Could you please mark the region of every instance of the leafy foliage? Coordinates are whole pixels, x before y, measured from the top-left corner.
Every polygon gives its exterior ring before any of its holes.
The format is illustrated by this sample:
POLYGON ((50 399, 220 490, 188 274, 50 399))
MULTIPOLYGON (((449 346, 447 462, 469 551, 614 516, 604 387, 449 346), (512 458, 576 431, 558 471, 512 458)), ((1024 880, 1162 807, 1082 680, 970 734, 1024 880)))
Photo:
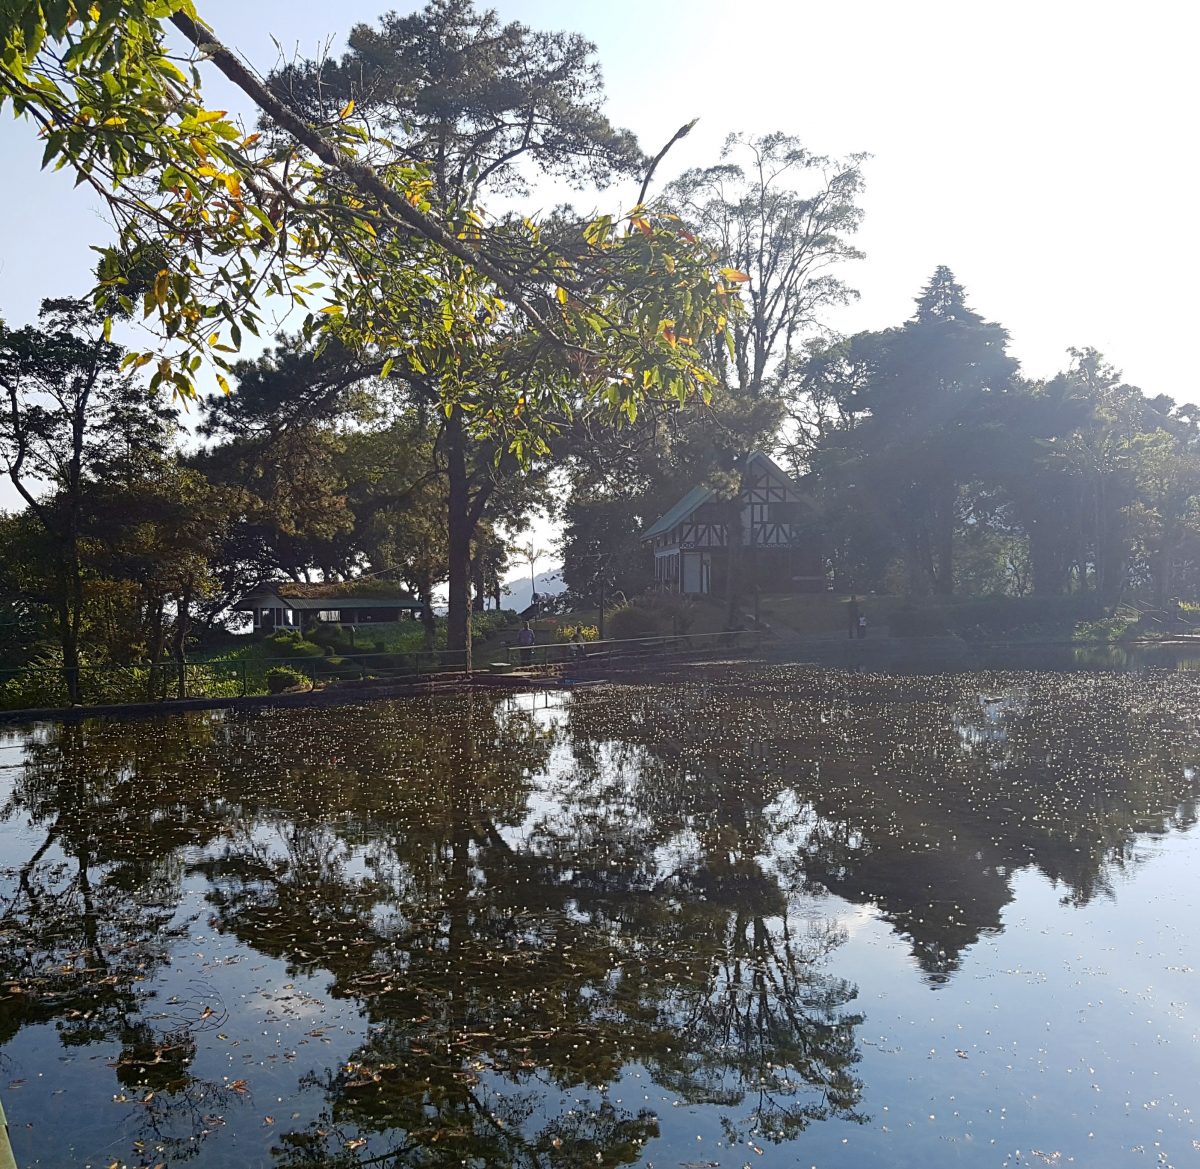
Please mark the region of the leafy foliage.
MULTIPOLYGON (((605 215, 560 238, 523 219, 488 225, 470 200, 436 187, 428 169, 385 134, 374 134, 352 100, 317 123, 307 121, 269 92, 200 20, 191 0, 126 0, 75 11, 71 5, 16 2, 0 48, 0 102, 35 121, 46 139, 45 164, 68 168, 105 198, 120 228, 120 243, 104 250, 99 299, 134 311, 131 283, 138 272, 150 274, 141 308, 145 319, 156 322, 177 355, 131 354, 134 367, 156 363, 152 380, 190 396, 200 365, 210 360, 222 385, 244 329, 257 333, 265 297, 307 309, 305 336, 334 336, 351 348, 378 353, 381 371, 437 378, 443 403, 472 410, 474 427, 501 435, 519 459, 536 453, 544 443, 537 426, 584 394, 632 418, 647 393, 683 396, 708 379, 695 348, 727 319, 728 286, 713 276, 709 251, 672 218, 645 208, 624 221, 605 215), (278 133, 243 133, 200 99, 198 56, 205 55, 265 113, 278 133), (169 23, 198 53, 182 70, 165 44, 169 23)), ((578 58, 582 46, 567 45, 566 58, 578 58)))

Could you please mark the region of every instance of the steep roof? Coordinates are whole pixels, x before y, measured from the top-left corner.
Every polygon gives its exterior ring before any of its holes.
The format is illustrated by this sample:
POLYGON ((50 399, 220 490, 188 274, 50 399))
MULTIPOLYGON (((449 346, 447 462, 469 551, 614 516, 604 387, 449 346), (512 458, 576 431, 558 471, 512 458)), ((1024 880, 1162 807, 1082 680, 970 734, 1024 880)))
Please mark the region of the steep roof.
POLYGON ((642 540, 647 540, 671 530, 697 508, 709 499, 713 494, 713 489, 701 486, 697 486, 691 490, 657 520, 642 536, 642 540))
POLYGON ((353 580, 342 582, 321 582, 308 584, 297 582, 263 582, 240 599, 233 608, 238 609, 277 607, 306 611, 337 609, 405 608, 418 610, 422 605, 410 594, 392 582, 369 580, 353 580))
MULTIPOLYGON (((670 531, 696 509, 713 497, 714 493, 712 488, 697 486, 691 490, 657 520, 642 534, 641 539, 645 541, 670 531)), ((779 476, 795 485, 795 480, 764 452, 755 450, 748 456, 747 463, 764 462, 779 476)))
POLYGON ((280 597, 292 599, 367 599, 412 601, 411 594, 394 582, 375 579, 354 579, 345 581, 330 581, 309 583, 288 581, 266 585, 280 597))

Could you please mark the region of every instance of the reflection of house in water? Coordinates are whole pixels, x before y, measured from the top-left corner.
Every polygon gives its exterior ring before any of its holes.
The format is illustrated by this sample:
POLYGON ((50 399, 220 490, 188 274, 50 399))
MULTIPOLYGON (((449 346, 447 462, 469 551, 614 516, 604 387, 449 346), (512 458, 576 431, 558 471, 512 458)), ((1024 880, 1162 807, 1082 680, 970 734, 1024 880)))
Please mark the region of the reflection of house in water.
POLYGON ((964 951, 985 935, 1002 930, 1002 911, 1013 897, 1004 866, 988 863, 981 851, 969 845, 943 844, 935 848, 923 848, 913 841, 894 841, 882 844, 877 836, 851 860, 832 864, 819 847, 805 857, 805 875, 832 893, 852 903, 872 906, 896 931, 911 943, 913 956, 932 984, 946 982, 958 967, 964 951))
POLYGON ((306 628, 318 622, 348 625, 395 622, 405 618, 415 618, 422 608, 420 602, 398 586, 386 581, 353 580, 342 582, 300 583, 296 582, 263 582, 232 606, 234 610, 252 614, 255 631, 267 632, 284 628, 306 628))
POLYGON ((678 884, 714 896, 705 883, 722 882, 737 895, 765 857, 767 874, 868 907, 910 943, 914 960, 933 985, 948 980, 971 945, 1003 928, 1002 912, 1012 899, 1011 871, 1042 860, 1054 842, 1040 839, 1023 809, 1013 812, 1029 785, 1023 776, 997 784, 995 761, 1012 752, 1005 721, 1020 716, 1027 703, 1022 691, 1006 693, 1006 702, 981 702, 978 691, 938 693, 938 685, 919 679, 841 679, 795 671, 773 684, 761 673, 755 683, 692 695, 710 717, 701 721, 679 688, 642 694, 622 706, 619 720, 596 721, 591 704, 570 707, 570 725, 576 744, 590 736, 638 745, 643 755, 627 768, 628 781, 649 806, 680 818, 681 826, 720 844, 720 850, 679 869, 678 884), (831 684, 848 687, 845 694, 828 690, 831 684))
POLYGON ((742 557, 742 587, 770 592, 817 592, 826 589, 826 574, 813 503, 800 486, 766 455, 758 451, 748 457, 748 486, 740 498, 742 537, 735 553, 731 552, 728 525, 732 502, 719 499, 714 489, 697 485, 645 531, 641 541, 653 551, 655 586, 665 590, 697 595, 718 594, 725 592, 730 554, 742 557))

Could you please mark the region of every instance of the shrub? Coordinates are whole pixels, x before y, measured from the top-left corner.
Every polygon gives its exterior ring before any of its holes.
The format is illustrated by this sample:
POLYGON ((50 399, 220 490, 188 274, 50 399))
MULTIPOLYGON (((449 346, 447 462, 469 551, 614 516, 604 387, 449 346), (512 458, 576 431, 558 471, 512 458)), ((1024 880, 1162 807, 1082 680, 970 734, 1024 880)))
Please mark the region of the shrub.
POLYGON ((362 666, 355 662, 344 657, 336 655, 331 655, 324 658, 317 667, 317 671, 320 676, 337 679, 349 679, 361 677, 364 672, 362 666))
POLYGON ((569 642, 574 640, 576 633, 586 642, 596 641, 599 637, 599 632, 597 626, 587 625, 571 625, 567 624, 556 628, 557 636, 560 641, 569 642))
MULTIPOLYGON (((357 632, 354 626, 348 628, 340 624, 326 624, 317 622, 307 633, 308 640, 325 648, 326 652, 344 654, 372 645, 359 626, 357 632)), ((380 653, 386 650, 386 642, 381 638, 375 637, 373 644, 377 646, 380 653)))
POLYGON ((634 639, 654 636, 660 632, 660 627, 658 615, 646 608, 629 604, 616 609, 606 619, 606 632, 609 638, 616 640, 634 639))
POLYGON ((672 592, 649 593, 637 602, 638 607, 644 608, 655 615, 659 630, 683 635, 688 633, 697 618, 698 610, 696 602, 689 596, 672 592))
POLYGON ((349 644, 349 639, 341 625, 337 624, 328 624, 321 622, 315 622, 307 632, 307 640, 323 647, 339 647, 349 644))
POLYGON ((509 628, 516 623, 517 618, 515 612, 508 610, 488 610, 488 611, 472 613, 472 633, 473 639, 484 640, 505 629, 509 628))
POLYGON ((279 659, 298 658, 319 658, 325 656, 322 647, 304 638, 299 630, 288 630, 275 633, 265 638, 263 644, 266 656, 279 659))
POLYGON ((410 673, 414 671, 415 667, 414 655, 410 654, 391 652, 372 659, 370 663, 372 668, 402 673, 410 673))
POLYGON ((269 669, 266 673, 266 683, 269 693, 274 694, 282 693, 300 684, 306 684, 310 681, 304 674, 289 666, 276 666, 269 669))
POLYGON ((0 681, 0 709, 22 709, 59 707, 66 706, 68 701, 66 686, 62 674, 62 651, 49 650, 42 654, 35 656, 17 673, 6 675, 0 681))
POLYGON ((1074 636, 1075 640, 1083 642, 1109 642, 1123 639, 1136 629, 1136 623, 1128 617, 1116 616, 1110 618, 1089 622, 1080 622, 1076 627, 1074 636))

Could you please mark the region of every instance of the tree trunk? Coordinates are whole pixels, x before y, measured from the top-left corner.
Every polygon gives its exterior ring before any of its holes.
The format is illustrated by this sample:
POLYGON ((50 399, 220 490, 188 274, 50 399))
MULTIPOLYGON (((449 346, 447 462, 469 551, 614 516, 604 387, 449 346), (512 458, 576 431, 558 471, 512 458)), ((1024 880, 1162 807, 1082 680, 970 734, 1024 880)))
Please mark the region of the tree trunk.
POLYGON ((164 598, 160 596, 155 600, 148 649, 149 666, 147 688, 147 698, 153 699, 158 697, 156 685, 156 670, 161 660, 165 646, 166 634, 164 619, 164 598))
POLYGON ((1173 563, 1174 542, 1170 537, 1170 531, 1165 526, 1161 538, 1161 546, 1156 556, 1152 558, 1154 587, 1155 608, 1161 612, 1165 612, 1170 599, 1171 582, 1173 563))
MULTIPOLYGON (((79 704, 82 691, 79 674, 79 640, 84 606, 83 585, 83 571, 79 554, 79 544, 82 521, 82 465, 85 440, 88 402, 98 374, 98 365, 93 364, 90 374, 75 401, 72 419, 72 449, 66 476, 67 518, 63 555, 65 564, 66 623, 63 634, 64 664, 67 672, 68 692, 72 705, 79 704)), ((98 343, 94 352, 98 357, 98 343)))
POLYGON ((448 592, 447 647, 454 661, 466 670, 471 670, 471 629, 470 588, 471 566, 470 545, 474 527, 470 515, 470 502, 466 458, 466 441, 461 410, 455 405, 447 419, 445 431, 448 474, 448 592))
POLYGON ((177 683, 177 698, 182 699, 187 698, 186 651, 186 639, 190 624, 189 616, 191 597, 191 587, 189 583, 181 591, 178 598, 178 609, 174 645, 174 656, 178 672, 177 683))
POLYGON ((424 572, 417 581, 417 592, 421 606, 419 618, 423 626, 424 632, 424 648, 426 652, 432 652, 436 642, 436 620, 432 606, 433 587, 432 576, 424 572))
POLYGON ((1028 526, 1028 545, 1034 595, 1041 597, 1061 596, 1066 590, 1069 576, 1069 567, 1061 532, 1056 533, 1039 520, 1032 520, 1028 526))
POLYGON ((956 515, 957 485, 951 484, 939 491, 933 514, 933 529, 931 534, 932 574, 934 593, 943 596, 951 596, 954 590, 953 564, 954 534, 956 515))
POLYGON ((472 602, 472 611, 482 613, 485 609, 486 592, 485 579, 485 564, 483 556, 477 556, 472 570, 473 595, 472 602))
POLYGON ((72 619, 72 608, 68 593, 68 583, 64 580, 62 585, 58 608, 58 615, 63 656, 63 671, 69 705, 81 705, 80 665, 79 661, 77 628, 72 619))
POLYGON ((906 567, 908 579, 908 592, 911 597, 926 597, 931 592, 927 534, 918 521, 912 520, 906 532, 904 542, 906 567))
MULTIPOLYGON (((743 562, 745 545, 743 523, 743 497, 747 495, 749 488, 748 461, 744 458, 739 461, 739 473, 737 494, 727 505, 726 536, 726 583, 727 599, 725 624, 727 629, 734 629, 738 623, 736 619, 744 581, 743 562)), ((751 540, 753 543, 753 525, 751 525, 751 540)), ((683 580, 681 575, 680 588, 682 593, 683 580)))

